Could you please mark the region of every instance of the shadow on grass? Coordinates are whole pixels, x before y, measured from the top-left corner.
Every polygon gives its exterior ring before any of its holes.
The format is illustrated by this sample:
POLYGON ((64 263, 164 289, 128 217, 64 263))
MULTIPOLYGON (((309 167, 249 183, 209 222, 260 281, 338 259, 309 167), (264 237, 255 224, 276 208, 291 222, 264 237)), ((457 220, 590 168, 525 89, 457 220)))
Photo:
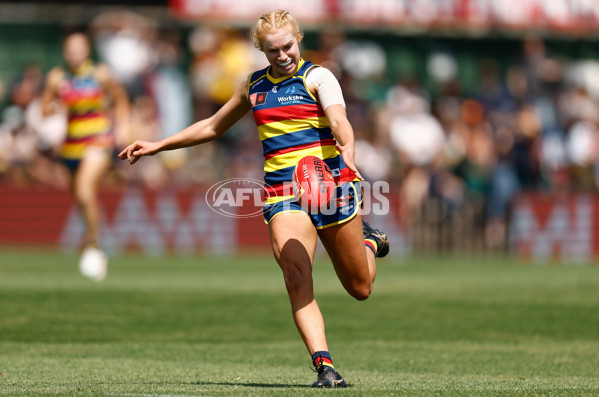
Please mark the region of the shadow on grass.
POLYGON ((309 388, 310 386, 303 384, 276 384, 258 383, 246 382, 248 383, 240 382, 211 382, 199 381, 192 383, 197 385, 214 386, 242 386, 246 387, 269 388, 309 388))

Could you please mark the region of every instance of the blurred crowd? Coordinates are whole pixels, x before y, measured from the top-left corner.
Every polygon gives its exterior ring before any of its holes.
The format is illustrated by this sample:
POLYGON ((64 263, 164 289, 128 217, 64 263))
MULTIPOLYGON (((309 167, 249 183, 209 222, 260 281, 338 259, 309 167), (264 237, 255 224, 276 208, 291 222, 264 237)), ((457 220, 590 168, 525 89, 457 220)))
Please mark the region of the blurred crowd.
MULTIPOLYGON (((340 81, 356 137, 356 163, 364 177, 371 181, 386 180, 399 193, 407 216, 429 198, 438 198, 449 208, 458 208, 470 199, 485 202, 487 242, 490 246, 503 244, 509 204, 518 192, 532 190, 555 192, 596 191, 599 187, 599 85, 593 77, 599 66, 593 59, 567 61, 550 52, 539 37, 527 37, 518 42, 520 57, 511 60, 479 59, 476 73, 478 81, 474 90, 465 90, 458 77, 458 64, 450 50, 431 53, 427 59, 427 85, 415 73, 396 77, 388 68, 388 50, 374 40, 350 40, 343 31, 330 29, 319 33, 314 48, 302 47, 303 57, 331 69, 340 81)), ((187 34, 176 28, 163 29, 146 18, 126 11, 101 13, 90 25, 89 32, 99 60, 109 66, 128 92, 132 109, 126 141, 159 139, 178 131, 195 121, 212 115, 232 94, 238 83, 252 71, 267 65, 264 55, 252 47, 245 31, 220 25, 202 24, 187 34)), ((61 114, 42 118, 38 100, 44 83, 44 71, 35 63, 24 69, 22 75, 5 89, 10 105, 2 109, 0 129, 0 184, 27 186, 42 184, 67 187, 66 171, 54 156, 64 137, 65 121, 61 114)), ((115 186, 136 183, 155 190, 170 185, 184 186, 209 185, 225 178, 240 177, 263 178, 261 146, 250 114, 217 142, 146 158, 135 167, 117 161, 105 183, 115 186)))

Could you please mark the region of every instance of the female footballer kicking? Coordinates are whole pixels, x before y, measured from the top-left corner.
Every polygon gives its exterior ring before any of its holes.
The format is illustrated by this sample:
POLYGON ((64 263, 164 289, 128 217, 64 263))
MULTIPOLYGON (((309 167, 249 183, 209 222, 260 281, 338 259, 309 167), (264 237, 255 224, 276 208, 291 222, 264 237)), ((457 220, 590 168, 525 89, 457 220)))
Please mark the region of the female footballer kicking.
POLYGON ((387 236, 362 222, 359 210, 361 202, 360 175, 354 165, 354 138, 352 128, 346 117, 345 106, 340 86, 331 72, 302 59, 298 46, 303 36, 294 18, 283 9, 262 15, 253 28, 250 35, 256 47, 264 52, 270 65, 265 69, 254 72, 240 85, 231 99, 212 117, 198 122, 176 134, 158 142, 135 141, 118 155, 122 159, 128 159, 132 165, 142 156, 155 154, 160 151, 186 147, 217 139, 248 112, 253 111, 265 157, 265 181, 268 198, 263 213, 269 228, 273 254, 282 270, 296 326, 310 354, 318 375, 313 387, 345 387, 346 383, 334 367, 328 349, 323 318, 313 294, 312 266, 317 240, 321 240, 329 255, 339 279, 349 294, 359 300, 364 300, 370 295, 376 274, 375 256, 384 257, 389 251, 387 236), (335 214, 308 213, 296 202, 293 195, 288 194, 294 168, 300 159, 308 155, 316 156, 324 160, 331 170, 337 185, 337 197, 341 198, 335 214))
POLYGON ((67 108, 67 132, 65 141, 61 149, 60 157, 71 173, 72 190, 76 201, 83 215, 86 228, 86 245, 79 262, 80 272, 87 277, 100 282, 105 278, 107 270, 107 256, 99 249, 99 215, 98 190, 102 177, 108 170, 115 144, 115 132, 121 132, 128 121, 129 105, 127 95, 123 87, 113 79, 107 67, 103 65, 95 65, 90 58, 90 43, 83 33, 73 33, 66 37, 63 46, 63 54, 66 68, 56 67, 48 73, 42 99, 42 111, 45 116, 56 111, 56 100, 60 100, 67 108))

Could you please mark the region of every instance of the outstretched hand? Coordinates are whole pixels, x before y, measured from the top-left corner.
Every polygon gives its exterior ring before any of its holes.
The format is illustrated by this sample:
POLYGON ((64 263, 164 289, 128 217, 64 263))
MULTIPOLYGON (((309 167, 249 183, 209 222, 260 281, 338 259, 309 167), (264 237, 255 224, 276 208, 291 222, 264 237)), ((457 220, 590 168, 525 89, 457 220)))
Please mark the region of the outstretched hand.
POLYGON ((143 156, 150 156, 155 154, 159 151, 159 147, 158 142, 139 141, 135 141, 135 142, 126 147, 118 156, 122 160, 127 159, 132 165, 136 162, 143 156))
POLYGON ((336 149, 341 155, 344 162, 348 169, 350 169, 362 182, 364 179, 359 172, 355 166, 354 161, 354 150, 353 146, 348 145, 342 146, 336 143, 336 149))

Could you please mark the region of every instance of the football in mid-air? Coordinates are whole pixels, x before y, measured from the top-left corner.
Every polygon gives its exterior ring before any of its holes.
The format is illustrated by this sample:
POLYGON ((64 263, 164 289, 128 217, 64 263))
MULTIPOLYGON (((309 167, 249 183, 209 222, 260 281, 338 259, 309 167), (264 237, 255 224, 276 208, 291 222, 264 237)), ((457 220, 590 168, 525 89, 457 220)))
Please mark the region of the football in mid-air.
POLYGON ((294 170, 293 177, 293 188, 295 197, 302 207, 311 212, 317 212, 328 204, 335 192, 335 184, 333 176, 329 168, 325 162, 319 158, 314 156, 306 156, 299 161, 294 170))

